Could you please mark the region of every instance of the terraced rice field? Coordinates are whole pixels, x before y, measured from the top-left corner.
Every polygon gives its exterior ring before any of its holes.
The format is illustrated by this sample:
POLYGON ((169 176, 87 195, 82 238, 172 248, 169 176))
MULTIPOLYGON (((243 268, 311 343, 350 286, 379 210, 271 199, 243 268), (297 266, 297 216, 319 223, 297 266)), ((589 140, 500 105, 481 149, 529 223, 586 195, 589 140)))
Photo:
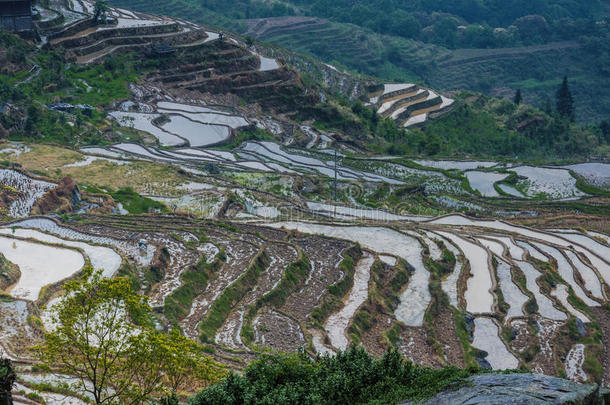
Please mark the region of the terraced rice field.
POLYGON ((555 199, 564 199, 582 197, 584 194, 576 188, 576 179, 573 178, 568 171, 559 169, 544 168, 528 166, 521 166, 510 169, 519 175, 528 178, 522 183, 525 190, 525 194, 529 196, 544 195, 548 195, 555 199))
POLYGON ((0 252, 11 262, 18 266, 21 274, 19 281, 8 291, 12 297, 33 301, 37 300, 42 287, 56 283, 77 273, 85 264, 84 258, 78 251, 35 243, 10 237, 0 236, 0 252))
POLYGON ((53 183, 32 178, 20 172, 9 169, 0 169, 0 183, 11 188, 19 193, 19 198, 12 202, 9 207, 8 215, 15 218, 24 217, 29 215, 35 202, 41 197, 50 189, 55 186, 53 183))
MULTIPOLYGON (((35 354, 28 350, 51 325, 47 308, 61 301, 63 280, 76 276, 87 262, 108 277, 129 273, 149 298, 160 328, 169 329, 176 325, 190 338, 205 343, 215 359, 238 368, 267 350, 292 352, 303 347, 309 354, 337 352, 358 343, 377 355, 393 347, 418 363, 435 366, 453 364, 462 367, 475 364, 495 369, 524 367, 549 374, 565 374, 575 380, 592 380, 591 357, 601 327, 610 284, 610 239, 605 219, 592 208, 603 210, 604 199, 589 201, 576 182, 579 175, 596 185, 604 184, 606 165, 578 165, 566 167, 511 166, 490 161, 415 160, 413 164, 391 156, 364 156, 342 143, 337 135, 317 129, 310 121, 291 126, 281 114, 267 115, 245 108, 227 93, 246 97, 271 90, 270 100, 296 80, 280 61, 250 51, 236 38, 221 39, 217 32, 184 21, 144 15, 113 8, 116 25, 58 35, 53 45, 75 54, 76 63, 90 63, 114 52, 134 50, 171 39, 171 45, 194 52, 196 64, 164 68, 129 86, 133 96, 110 113, 114 126, 132 127, 146 142, 83 147, 78 152, 55 149, 43 156, 37 145, 2 144, 0 155, 24 170, 0 169, 0 184, 10 187, 7 214, 0 226, 0 253, 19 269, 19 277, 1 291, 10 297, 0 301, 0 345, 22 364, 36 363, 35 354), (69 173, 82 185, 82 201, 72 215, 27 216, 56 184, 26 171, 48 172, 57 181, 69 173), (98 192, 123 186, 135 188, 142 204, 163 203, 168 210, 130 215, 130 199, 102 198, 98 192), (274 140, 233 143, 240 130, 251 124, 274 135, 274 140), (112 41, 136 36, 144 39, 122 49, 112 41), (88 173, 112 166, 103 180, 88 173), (208 62, 216 57, 228 66, 227 71, 208 62), (583 198, 575 205, 557 200, 583 198), (140 167, 153 173, 141 180, 140 167), (39 315, 43 324, 28 321, 39 315), (67 157, 53 158, 61 150, 67 157)), ((368 100, 380 113, 410 127, 450 107, 452 100, 415 84, 386 84, 368 100)), ((57 381, 71 377, 27 372, 28 381, 57 381)), ((73 1, 75 14, 91 14, 91 2, 73 1)), ((282 31, 270 21, 261 23, 257 30, 282 31)), ((338 28, 321 24, 315 28, 326 34, 338 28)), ((59 401, 52 393, 45 393, 48 404, 59 401)), ((336 32, 352 44, 347 32, 336 32)))
MULTIPOLYGON (((182 217, 146 216, 142 218, 89 216, 86 223, 67 226, 46 218, 33 218, 16 222, 0 230, 5 257, 22 268, 22 279, 10 291, 16 298, 35 301, 42 286, 52 285, 78 272, 86 258, 107 276, 114 274, 124 259, 144 268, 152 264, 162 248, 166 249, 168 258, 159 280, 150 285, 151 302, 163 315, 186 280, 185 276, 203 257, 209 266, 222 256, 219 269, 190 299, 190 304, 173 315, 188 336, 197 339, 203 334, 217 347, 240 351, 248 359, 260 346, 289 351, 310 343, 313 350, 324 352, 346 349, 353 338, 353 323, 367 303, 372 284, 380 282, 375 262, 387 267, 388 274, 398 274, 401 260, 406 264, 406 278, 395 292, 395 307, 377 316, 388 317, 390 324, 379 324, 362 336, 364 344, 372 344, 394 324, 399 325, 406 356, 429 349, 425 340, 418 338, 433 299, 429 287, 432 277, 429 259, 440 263, 449 251, 456 260, 439 281, 451 307, 474 314, 471 345, 487 353, 483 358, 493 369, 512 368, 526 362, 521 352, 512 348, 502 335, 502 328, 526 318, 532 310, 543 322, 556 322, 545 332, 550 340, 571 317, 590 324, 591 318, 573 303, 575 299, 592 308, 605 302, 604 286, 608 275, 606 239, 571 229, 538 230, 500 221, 453 215, 436 218, 392 214, 379 210, 354 209, 309 201, 301 209, 346 223, 342 225, 322 222, 286 221, 247 224, 243 222, 235 229, 217 227, 213 223, 182 217), (342 264, 348 249, 356 244, 365 250, 354 265, 350 284, 334 309, 322 317, 322 330, 310 323, 330 297, 327 286, 339 283, 345 276, 342 264), (51 257, 58 269, 48 278, 37 277, 36 286, 27 281, 28 270, 43 263, 28 263, 18 254, 20 245, 28 243, 28 249, 51 249, 44 257, 51 257), (261 305, 253 314, 250 308, 264 296, 284 287, 282 282, 288 270, 301 257, 307 257, 309 265, 283 302, 261 305), (549 269, 540 266, 545 261, 562 278, 555 286, 542 283, 549 269), (265 257, 260 268, 252 267, 260 254, 265 257), (354 220, 373 221, 372 225, 352 225, 354 220), (193 231, 201 228, 207 239, 195 237, 193 231), (498 306, 499 290, 502 294, 502 307, 498 306), (147 241, 144 249, 138 245, 141 240, 147 241), (222 307, 214 303, 219 300, 225 303, 222 307), (234 296, 236 291, 244 291, 243 295, 234 296)), ((86 152, 100 154, 108 152, 112 159, 129 160, 137 156, 153 160, 166 159, 168 164, 211 161, 229 165, 241 162, 234 153, 209 149, 182 148, 171 151, 126 144, 101 149, 89 148, 86 152)), ((264 149, 281 164, 309 165, 322 161, 311 155, 291 153, 267 144, 249 148, 253 154, 264 149)), ((251 212, 275 209, 242 189, 225 187, 249 204, 251 212)), ((192 181, 181 186, 186 193, 222 192, 216 183, 192 181)), ((543 370, 554 349, 547 346, 545 356, 531 360, 543 370)), ((528 329, 519 329, 520 339, 530 342, 535 338, 528 329)), ((284 215, 279 209, 272 216, 284 215)))
POLYGON ((411 127, 425 122, 428 118, 428 112, 441 113, 453 104, 453 100, 444 96, 440 96, 431 90, 421 88, 417 85, 410 83, 386 83, 380 91, 370 94, 368 104, 375 107, 378 113, 383 116, 388 116, 405 127, 411 127))
POLYGON ((483 196, 490 197, 498 197, 499 193, 494 189, 494 183, 502 180, 508 176, 497 173, 493 173, 473 171, 467 171, 465 174, 471 186, 476 190, 480 192, 483 196))
MULTIPOLYGON (((577 230, 556 229, 541 231, 500 221, 475 219, 456 215, 437 218, 395 214, 381 210, 357 208, 309 201, 301 208, 312 213, 348 223, 344 225, 304 222, 278 222, 265 224, 275 229, 285 229, 311 234, 311 239, 252 225, 262 237, 244 237, 224 232, 207 232, 211 239, 204 242, 193 239, 195 250, 169 235, 179 231, 181 225, 162 222, 162 226, 130 232, 123 228, 137 226, 128 219, 116 222, 121 227, 94 225, 72 229, 43 218, 21 221, 0 231, 5 236, 26 238, 65 246, 64 250, 79 248, 96 268, 111 276, 124 259, 146 266, 151 264, 156 251, 163 246, 169 251, 168 269, 150 293, 152 305, 163 308, 168 297, 181 288, 183 275, 205 253, 209 265, 222 249, 227 257, 219 275, 192 299, 192 304, 179 321, 188 336, 196 339, 208 327, 208 314, 216 301, 243 283, 241 275, 258 254, 264 250, 270 259, 246 295, 231 304, 220 324, 214 326, 212 340, 215 345, 249 353, 256 344, 282 350, 292 350, 309 342, 319 351, 343 350, 351 343, 350 325, 367 299, 373 264, 377 259, 392 269, 398 265, 396 258, 404 260, 409 268, 407 281, 397 293, 397 304, 389 315, 400 325, 415 330, 422 327, 432 299, 428 288, 431 276, 424 257, 437 261, 443 258, 441 247, 452 253, 457 261, 439 283, 452 306, 476 314, 494 315, 499 313, 497 289, 502 292, 505 307, 497 324, 481 315, 474 319, 473 346, 483 351, 504 341, 498 325, 515 323, 527 315, 529 300, 534 300, 537 315, 561 325, 572 317, 589 324, 591 318, 572 304, 572 296, 592 308, 606 300, 602 286, 610 275, 606 252, 609 248, 603 234, 587 234, 577 230), (355 266, 352 286, 345 294, 343 304, 325 317, 322 330, 306 326, 310 318, 326 297, 326 286, 337 283, 343 276, 336 271, 345 251, 353 242, 368 250, 355 266), (253 318, 247 317, 248 309, 262 296, 278 287, 285 271, 301 254, 308 257, 311 266, 300 287, 279 307, 267 306, 257 311, 253 318), (553 263, 562 281, 549 289, 540 284, 546 271, 537 262, 553 263), (355 220, 388 223, 385 227, 348 225, 355 220), (316 239, 320 233, 328 240, 323 249, 316 239), (252 328, 253 338, 244 340, 244 328, 252 328), (144 252, 137 244, 141 238, 149 243, 144 252)), ((312 152, 286 150, 275 143, 247 143, 243 148, 252 160, 242 160, 240 153, 198 147, 163 149, 132 144, 120 144, 105 148, 83 148, 88 157, 102 156, 124 164, 141 159, 193 169, 208 161, 238 171, 239 164, 254 162, 265 165, 324 173, 328 163, 312 152)), ((283 216, 282 212, 238 188, 220 187, 214 182, 191 181, 179 186, 186 196, 173 198, 176 202, 198 193, 218 193, 216 208, 210 211, 209 219, 219 215, 226 191, 231 190, 247 204, 245 210, 256 218, 283 216)), ((514 367, 525 360, 508 349, 489 353, 484 359, 494 368, 514 367)), ((348 181, 359 178, 381 181, 385 178, 381 172, 372 173, 349 166, 339 168, 348 181)), ((213 114, 208 107, 166 102, 162 108, 194 114, 213 114)), ((85 262, 81 262, 68 272, 45 281, 28 293, 26 299, 35 300, 40 288, 74 274, 85 262)), ((450 162, 437 164, 456 170, 468 170, 481 162, 460 164, 450 162)), ((403 332, 410 345, 426 345, 411 337, 411 332, 403 332)), ((406 345, 405 354, 413 353, 413 347, 406 345)), ((168 204, 172 203, 171 197, 163 197, 168 204)))

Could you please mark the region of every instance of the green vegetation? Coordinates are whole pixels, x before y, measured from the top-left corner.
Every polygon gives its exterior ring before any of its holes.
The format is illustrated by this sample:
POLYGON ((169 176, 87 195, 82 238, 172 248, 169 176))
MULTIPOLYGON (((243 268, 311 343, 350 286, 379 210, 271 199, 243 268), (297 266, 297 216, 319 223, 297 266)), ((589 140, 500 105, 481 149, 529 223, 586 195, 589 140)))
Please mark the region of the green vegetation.
POLYGON ((10 102, 11 107, 0 113, 0 137, 8 136, 14 140, 33 140, 66 145, 97 144, 112 142, 109 135, 118 141, 117 134, 103 134, 100 129, 109 125, 105 120, 105 113, 99 108, 107 105, 116 100, 127 99, 130 95, 128 84, 137 80, 137 73, 145 70, 141 60, 130 55, 112 56, 105 59, 103 64, 83 66, 64 63, 64 57, 59 51, 39 49, 13 35, 0 31, 0 64, 7 63, 6 74, 0 74, 0 106, 10 102), (65 111, 53 110, 52 105, 59 102, 73 105, 86 105, 90 107, 72 107, 65 111))
POLYGON ((467 324, 465 318, 466 315, 457 309, 453 308, 453 313, 455 322, 456 330, 456 334, 461 345, 463 350, 465 364, 468 369, 475 369, 479 367, 478 363, 476 359, 479 350, 471 346, 470 335, 467 324))
POLYGON ((570 121, 574 121, 575 117, 574 104, 572 96, 568 85, 568 81, 567 77, 564 77, 562 84, 557 94, 556 109, 559 115, 570 120, 570 121))
POLYGON ((285 302, 288 296, 298 288, 303 283, 304 283, 310 270, 310 262, 304 254, 301 254, 300 259, 290 264, 285 270, 281 280, 275 288, 268 293, 258 299, 255 305, 257 309, 261 307, 265 304, 269 304, 277 308, 281 307, 285 302))
MULTIPOLYGON (((47 85, 45 80, 37 84, 34 80, 31 87, 26 87, 33 99, 45 103, 51 103, 58 98, 63 102, 85 104, 96 106, 107 106, 111 101, 129 98, 130 94, 127 85, 131 82, 135 82, 137 78, 134 63, 137 59, 127 55, 119 56, 110 56, 105 59, 103 64, 88 66, 71 66, 64 74, 61 81, 47 85), (41 86, 46 86, 47 91, 41 91, 41 86)), ((48 57, 57 57, 57 55, 49 55, 43 54, 38 58, 44 60, 48 57)))
POLYGON ((610 191, 590 184, 583 178, 571 170, 571 175, 577 179, 575 186, 581 191, 588 194, 606 197, 610 197, 610 191))
POLYGON ((596 382, 602 382, 604 374, 604 369, 602 364, 600 360, 602 358, 603 348, 600 344, 596 345, 587 345, 585 349, 585 359, 583 363, 583 370, 589 375, 591 375, 596 382))
POLYGON ((11 360, 2 358, 0 361, 0 400, 7 400, 6 394, 11 392, 12 387, 16 380, 16 376, 11 360))
POLYGON ((13 284, 17 282, 21 274, 19 268, 15 265, 7 260, 4 255, 0 253, 0 291, 5 289, 13 284))
POLYGON ((243 274, 239 278, 223 291, 221 295, 215 299, 210 308, 208 313, 201 322, 198 327, 202 334, 201 338, 204 342, 213 340, 217 330, 222 326, 227 316, 243 296, 249 291, 256 286, 257 281, 262 272, 266 270, 270 262, 270 258, 265 251, 261 251, 255 258, 252 263, 243 274))
POLYGON ((26 386, 31 389, 40 392, 54 393, 61 394, 68 397, 78 398, 85 402, 88 400, 84 397, 77 392, 70 388, 69 384, 65 383, 58 383, 54 384, 50 382, 46 382, 36 383, 28 382, 26 386))
POLYGON ((440 260, 436 261, 429 257, 425 262, 426 267, 433 275, 435 279, 442 280, 444 276, 445 276, 453 272, 453 269, 456 263, 456 259, 454 254, 446 248, 443 248, 440 260))
POLYGON ((270 141, 274 140, 274 136, 263 129, 253 126, 255 127, 250 126, 245 128, 239 129, 237 133, 237 136, 230 138, 230 142, 224 145, 222 145, 221 149, 229 150, 233 150, 239 146, 243 143, 249 141, 270 141))
POLYGON ((575 85, 573 89, 577 120, 583 122, 607 121, 610 102, 610 85, 607 79, 610 72, 610 27, 607 8, 598 0, 583 3, 554 0, 527 2, 522 0, 496 1, 419 1, 379 0, 366 1, 296 0, 289 3, 239 0, 226 4, 218 1, 176 0, 151 4, 143 0, 113 0, 114 4, 134 8, 142 11, 173 15, 242 32, 246 31, 247 19, 272 16, 287 16, 280 29, 252 29, 247 33, 257 39, 317 57, 329 63, 393 81, 421 82, 433 88, 450 90, 463 89, 504 96, 512 100, 516 90, 521 89, 523 100, 542 108, 554 96, 562 78, 567 74, 575 85), (308 25, 290 19, 295 15, 324 18, 329 20, 314 20, 308 25))
POLYGON ((96 404, 115 402, 122 403, 145 403, 152 395, 165 390, 175 393, 195 384, 204 384, 216 381, 224 374, 224 368, 210 359, 198 345, 175 330, 168 334, 160 333, 155 330, 151 311, 144 296, 138 294, 133 290, 131 281, 121 277, 110 279, 102 278, 101 272, 93 273, 90 268, 83 272, 83 277, 65 284, 65 298, 54 308, 55 330, 45 335, 44 343, 38 347, 40 359, 44 367, 74 376, 76 381, 67 388, 91 396, 96 404))
POLYGON ((250 345, 254 339, 254 331, 252 327, 252 323, 259 309, 266 305, 270 305, 279 308, 283 305, 290 294, 295 291, 298 287, 304 283, 310 270, 310 263, 306 256, 300 251, 300 258, 296 261, 289 264, 284 271, 282 278, 275 288, 256 300, 256 302, 248 307, 244 317, 244 322, 241 333, 241 337, 246 344, 250 345))
POLYGON ((449 300, 447 296, 443 291, 439 280, 435 277, 431 279, 428 286, 431 296, 431 302, 424 316, 424 329, 426 330, 427 342, 441 359, 445 356, 443 345, 438 341, 434 322, 445 310, 451 311, 449 300))
POLYGON ((344 258, 339 265, 338 268, 344 275, 340 281, 327 287, 329 293, 322 300, 321 304, 316 307, 311 313, 310 318, 316 323, 321 326, 329 315, 342 307, 344 297, 353 286, 353 279, 356 265, 362 256, 361 247, 357 246, 347 250, 344 254, 344 258))
POLYGON ((388 351, 383 357, 376 359, 371 356, 362 348, 352 348, 333 357, 323 356, 312 359, 304 352, 285 355, 265 355, 250 364, 242 375, 232 373, 220 382, 202 391, 189 400, 190 405, 207 405, 268 404, 272 403, 293 404, 368 404, 377 403, 392 404, 405 400, 421 400, 432 396, 440 391, 450 388, 454 389, 467 384, 465 378, 471 375, 471 372, 452 367, 433 369, 417 365, 405 359, 396 351, 388 351))
POLYGON ((189 312, 192 306, 193 301, 196 296, 203 292, 209 280, 213 278, 222 265, 219 253, 216 258, 212 263, 208 263, 205 257, 201 257, 195 266, 189 268, 181 275, 181 285, 165 298, 163 311, 168 320, 176 324, 178 320, 186 316, 189 312))
POLYGON ((154 212, 167 212, 168 208, 163 204, 149 198, 142 196, 129 187, 125 188, 121 188, 115 191, 111 189, 106 189, 102 190, 93 186, 86 186, 85 190, 90 193, 101 194, 107 194, 113 197, 116 203, 120 203, 130 214, 142 214, 154 212))
POLYGON ((141 196, 130 188, 122 188, 116 191, 109 191, 108 193, 114 198, 117 203, 121 203, 128 212, 132 214, 138 214, 154 212, 167 212, 167 207, 163 204, 146 197, 141 196))
POLYGON ((445 358, 444 348, 437 338, 437 328, 435 324, 437 319, 444 313, 448 312, 453 315, 449 299, 441 287, 441 279, 452 272, 456 262, 456 258, 452 252, 443 247, 441 259, 437 261, 428 256, 425 260, 424 264, 431 274, 431 276, 428 287, 431 295, 431 301, 424 315, 424 327, 426 331, 427 338, 427 342, 433 348, 440 358, 445 358))
POLYGON ((103 0, 96 0, 94 6, 94 15, 93 17, 96 22, 100 22, 105 23, 109 9, 105 1, 103 0))
POLYGON ((357 345, 363 337, 363 334, 372 329, 375 325, 379 325, 383 329, 388 328, 382 334, 384 347, 396 347, 402 331, 401 326, 394 321, 391 326, 381 322, 380 313, 390 318, 391 317, 399 302, 400 293, 408 281, 409 276, 408 271, 408 265, 404 260, 400 260, 397 265, 389 268, 379 261, 376 261, 371 268, 371 277, 369 283, 369 293, 365 302, 359 307, 354 316, 353 320, 348 329, 349 336, 353 345, 357 345))
MULTIPOLYGON (((604 132, 601 126, 581 126, 571 122, 571 116, 565 116, 555 111, 545 112, 522 103, 516 104, 508 100, 493 98, 469 92, 461 92, 454 95, 456 100, 452 110, 429 122, 421 129, 405 130, 389 119, 383 119, 372 109, 357 101, 351 104, 340 98, 337 103, 320 104, 300 110, 300 119, 314 119, 316 127, 323 130, 339 129, 350 136, 363 142, 374 152, 395 155, 449 157, 471 157, 527 160, 539 162, 550 162, 569 159, 581 159, 593 156, 606 156, 610 151, 610 131, 604 132)), ((461 180, 465 188, 470 189, 464 177, 448 171, 439 170, 449 177, 461 180)), ((343 159, 346 164, 360 168, 365 162, 343 159)), ((409 167, 418 167, 412 161, 399 161, 409 167)))
POLYGON ((465 154, 471 156, 487 156, 536 160, 553 160, 603 155, 607 154, 610 149, 610 140, 604 136, 598 127, 581 127, 574 124, 567 118, 537 110, 522 104, 518 106, 510 101, 494 99, 465 92, 457 97, 455 106, 451 111, 429 123, 421 130, 409 131, 401 138, 385 147, 388 151, 414 155, 430 153, 433 149, 429 146, 434 139, 439 143, 436 151, 439 156, 459 156, 465 154))
MULTIPOLYGON (((453 110, 426 125, 423 130, 405 130, 389 119, 383 119, 360 101, 351 102, 329 94, 329 102, 316 105, 298 105, 294 118, 302 120, 313 119, 317 128, 331 131, 339 130, 352 138, 362 141, 376 152, 407 155, 456 156, 533 159, 541 161, 582 158, 592 156, 605 156, 609 153, 610 134, 609 125, 582 127, 570 122, 579 103, 575 95, 573 104, 558 101, 558 105, 572 105, 570 113, 536 110, 524 104, 484 97, 466 92, 458 94, 453 110)), ((92 144, 104 144, 139 137, 133 130, 125 129, 108 131, 114 124, 106 119, 101 108, 115 101, 130 97, 127 84, 136 81, 139 75, 158 66, 160 60, 139 58, 132 54, 107 57, 102 64, 87 66, 65 65, 60 54, 35 49, 8 34, 3 34, 4 47, 23 45, 23 54, 9 56, 17 62, 13 75, 0 76, 1 101, 14 103, 18 108, 0 114, 0 126, 11 129, 9 137, 14 140, 33 140, 69 145, 92 144), (52 110, 48 106, 57 101, 78 104, 92 104, 96 109, 77 109, 67 112, 52 110), (28 67, 35 61, 40 67, 40 74, 19 86, 15 85, 28 77, 28 67)), ((233 148, 246 140, 266 140, 274 138, 262 129, 251 127, 240 131, 224 148, 233 148)), ((570 88, 559 98, 568 100, 578 82, 570 81, 570 88)), ((136 208, 136 213, 150 207, 136 208)), ((185 62, 190 56, 184 54, 185 62)))
POLYGON ((377 321, 376 317, 373 315, 378 311, 390 312, 383 301, 382 289, 383 287, 381 279, 387 271, 380 261, 376 261, 371 268, 371 275, 369 283, 369 293, 365 302, 357 310, 347 331, 348 331, 352 345, 358 345, 361 340, 363 334, 372 328, 377 321))

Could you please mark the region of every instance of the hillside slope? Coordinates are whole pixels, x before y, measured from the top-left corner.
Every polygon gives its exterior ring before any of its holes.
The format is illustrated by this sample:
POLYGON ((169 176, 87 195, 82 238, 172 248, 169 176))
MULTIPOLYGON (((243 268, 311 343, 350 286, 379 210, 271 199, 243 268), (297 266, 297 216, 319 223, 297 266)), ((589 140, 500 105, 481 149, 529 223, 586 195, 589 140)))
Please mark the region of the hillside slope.
POLYGON ((352 6, 342 3, 326 8, 297 1, 291 2, 283 15, 277 16, 278 10, 265 9, 264 2, 255 2, 265 19, 246 19, 248 7, 236 0, 230 9, 213 4, 214 12, 195 2, 187 0, 174 0, 171 7, 163 5, 153 6, 134 0, 115 0, 115 4, 174 15, 223 26, 266 41, 313 55, 327 62, 338 64, 357 71, 395 81, 416 81, 443 90, 460 89, 478 91, 491 95, 512 97, 516 89, 521 89, 527 102, 543 108, 547 99, 554 99, 558 81, 566 75, 573 79, 578 121, 588 123, 608 119, 608 72, 606 68, 609 54, 607 24, 603 11, 592 2, 580 10, 565 4, 547 4, 506 6, 512 11, 505 14, 491 7, 485 20, 472 4, 451 11, 437 12, 428 10, 429 4, 414 3, 408 6, 388 2, 382 7, 397 7, 384 10, 386 16, 379 16, 379 8, 371 4, 352 6), (401 26, 415 26, 413 34, 396 29, 401 26), (486 24, 496 20, 496 29, 486 24), (401 9, 406 7, 411 14, 405 14, 401 9))
MULTIPOLYGON (((53 329, 53 304, 64 301, 67 280, 88 279, 89 265, 101 272, 102 281, 117 280, 147 298, 147 318, 161 337, 171 330, 232 371, 255 370, 220 381, 208 394, 222 396, 225 389, 249 394, 268 391, 256 382, 260 368, 293 366, 298 394, 308 398, 310 383, 320 399, 339 392, 325 370, 349 370, 355 357, 359 375, 384 393, 399 371, 415 381, 389 392, 391 402, 428 395, 480 370, 522 370, 607 385, 610 377, 610 235, 610 164, 585 160, 590 153, 609 150, 602 127, 587 128, 528 106, 469 92, 445 94, 415 83, 388 82, 352 74, 303 55, 181 19, 111 7, 107 22, 93 20, 90 0, 77 0, 65 11, 63 2, 50 2, 57 13, 71 17, 44 24, 42 46, 1 33, 0 46, 23 51, 9 56, 11 69, 0 77, 1 99, 0 186, 5 196, 0 207, 0 253, 16 266, 0 298, 1 347, 18 365, 21 393, 37 403, 52 402, 64 394, 79 403, 82 394, 64 389, 74 370, 44 373, 37 347, 53 329), (331 359, 315 355, 343 353, 351 344, 360 347, 331 359), (279 351, 276 362, 263 355, 279 351), (312 372, 314 379, 303 379, 303 370, 312 372)), ((374 393, 340 383, 349 393, 371 401, 374 393)), ((187 383, 183 399, 203 387, 187 383)), ((130 321, 137 315, 119 309, 115 314, 130 321)), ((286 393, 281 385, 271 382, 279 398, 286 393)))

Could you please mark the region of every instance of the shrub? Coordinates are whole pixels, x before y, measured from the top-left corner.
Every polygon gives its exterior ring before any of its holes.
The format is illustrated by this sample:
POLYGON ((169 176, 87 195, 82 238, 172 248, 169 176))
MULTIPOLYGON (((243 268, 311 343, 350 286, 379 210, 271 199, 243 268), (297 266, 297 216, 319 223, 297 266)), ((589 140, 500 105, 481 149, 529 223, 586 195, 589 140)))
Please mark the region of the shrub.
POLYGON ((200 392, 188 401, 190 405, 235 404, 335 404, 396 403, 405 399, 418 400, 427 398, 444 389, 465 385, 465 379, 472 373, 453 367, 448 367, 441 369, 433 369, 417 365, 401 356, 396 350, 386 352, 381 358, 377 359, 368 354, 363 348, 354 347, 333 357, 326 355, 312 359, 304 351, 294 354, 265 355, 248 366, 243 375, 231 374, 220 382, 200 392))

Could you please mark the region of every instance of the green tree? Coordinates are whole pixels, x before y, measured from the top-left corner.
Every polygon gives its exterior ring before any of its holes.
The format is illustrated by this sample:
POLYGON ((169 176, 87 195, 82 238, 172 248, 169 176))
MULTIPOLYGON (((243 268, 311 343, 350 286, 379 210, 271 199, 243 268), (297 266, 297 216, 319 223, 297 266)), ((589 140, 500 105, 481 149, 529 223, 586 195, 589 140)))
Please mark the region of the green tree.
POLYGON ((8 359, 0 359, 0 405, 5 405, 12 404, 11 397, 11 391, 16 379, 16 375, 13 368, 11 361, 8 359))
POLYGON ((543 108, 543 111, 549 115, 552 115, 553 111, 551 100, 547 95, 543 108))
POLYGON ((568 81, 567 77, 564 77, 562 84, 557 93, 556 98, 556 106, 558 114, 563 117, 567 118, 571 121, 574 121, 575 116, 573 98, 571 92, 569 88, 568 81))
POLYGON ((104 279, 99 272, 94 273, 88 268, 81 279, 66 283, 66 294, 53 309, 53 320, 54 330, 46 334, 44 344, 39 347, 41 361, 50 368, 77 377, 77 381, 72 388, 78 392, 89 393, 97 404, 119 403, 124 404, 139 404, 153 395, 160 395, 168 388, 174 392, 189 383, 193 386, 204 386, 221 377, 223 368, 211 360, 205 359, 198 348, 177 332, 167 335, 157 332, 152 325, 150 308, 145 297, 134 292, 131 281, 125 278, 104 279))
POLYGON ((177 330, 173 330, 167 334, 157 334, 155 338, 155 345, 161 349, 157 354, 161 357, 161 361, 169 362, 164 373, 165 375, 166 385, 174 395, 183 391, 187 390, 191 391, 195 386, 206 386, 218 380, 225 375, 225 369, 205 355, 204 348, 196 343, 192 340, 187 338, 177 330))
POLYGON ((397 403, 411 398, 417 402, 451 386, 455 387, 464 383, 464 378, 469 376, 471 372, 452 367, 436 370, 417 365, 404 358, 396 351, 387 351, 383 357, 377 359, 370 355, 361 347, 353 347, 344 352, 340 352, 335 356, 319 356, 313 359, 303 351, 291 354, 263 355, 251 363, 241 375, 232 373, 218 383, 200 392, 189 400, 189 405, 222 405, 297 404, 302 405, 363 404, 382 404, 397 403))
POLYGON ((434 40, 437 44, 445 46, 449 48, 454 48, 456 40, 457 34, 457 28, 458 26, 456 22, 453 18, 442 18, 433 25, 433 31, 435 36, 434 40))
POLYGON ((425 147, 424 149, 426 154, 431 156, 439 153, 441 149, 441 141, 439 137, 435 134, 433 134, 426 140, 425 147))
POLYGON ((522 98, 521 89, 517 89, 513 100, 516 105, 521 104, 522 100, 522 98))
POLYGON ((94 21, 99 22, 105 23, 106 22, 107 14, 108 10, 109 12, 109 8, 105 0, 96 0, 95 4, 94 5, 94 21))
POLYGON ((600 129, 604 140, 607 140, 605 141, 610 142, 610 121, 606 120, 600 123, 600 129))

